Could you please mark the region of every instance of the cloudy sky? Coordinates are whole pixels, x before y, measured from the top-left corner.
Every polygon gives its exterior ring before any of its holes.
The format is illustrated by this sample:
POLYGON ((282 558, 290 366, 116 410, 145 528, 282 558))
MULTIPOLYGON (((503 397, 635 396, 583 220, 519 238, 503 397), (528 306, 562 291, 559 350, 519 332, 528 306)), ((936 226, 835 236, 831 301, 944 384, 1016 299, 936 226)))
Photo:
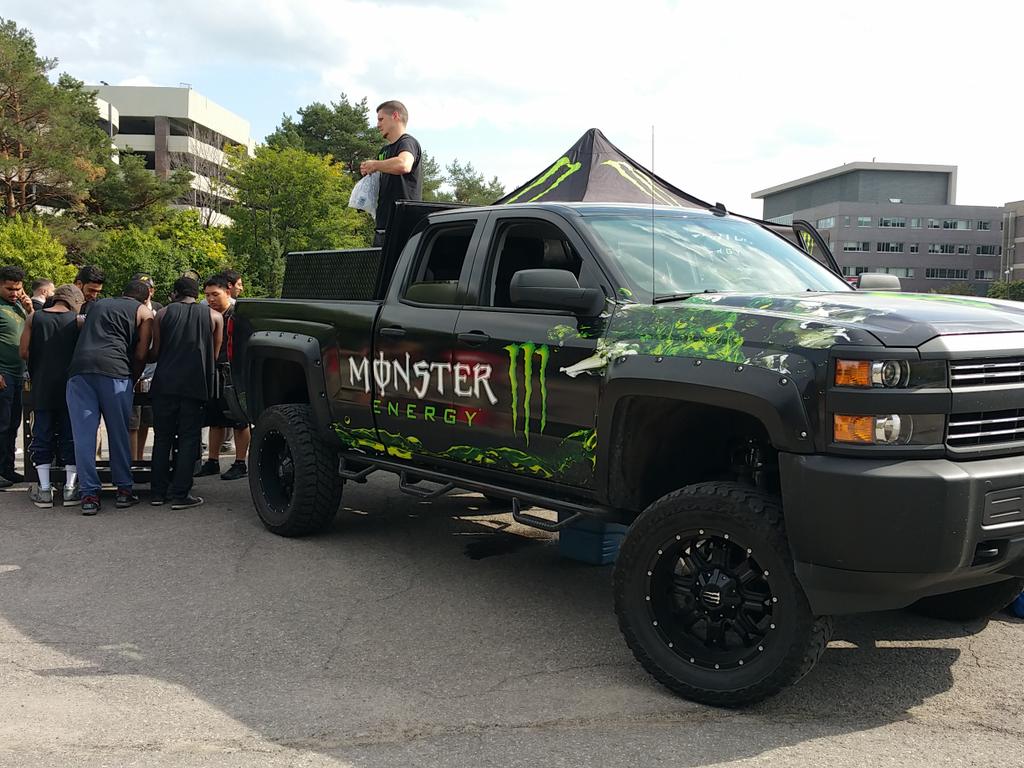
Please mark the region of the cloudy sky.
POLYGON ((467 160, 512 188, 539 172, 590 127, 598 127, 625 152, 649 167, 652 161, 656 172, 689 192, 743 213, 760 215, 761 203, 750 192, 856 160, 959 165, 958 203, 994 206, 1024 198, 1024 149, 1017 112, 1024 6, 983 1, 956 4, 907 2, 809 3, 703 3, 656 0, 612 3, 517 0, 426 0, 402 2, 271 0, 166 1, 52 0, 19 6, 9 17, 34 32, 41 55, 60 58, 59 68, 89 83, 178 85, 182 81, 250 121, 255 138, 262 139, 287 114, 315 100, 329 101, 344 91, 352 100, 400 98, 411 109, 410 131, 439 161, 467 160))

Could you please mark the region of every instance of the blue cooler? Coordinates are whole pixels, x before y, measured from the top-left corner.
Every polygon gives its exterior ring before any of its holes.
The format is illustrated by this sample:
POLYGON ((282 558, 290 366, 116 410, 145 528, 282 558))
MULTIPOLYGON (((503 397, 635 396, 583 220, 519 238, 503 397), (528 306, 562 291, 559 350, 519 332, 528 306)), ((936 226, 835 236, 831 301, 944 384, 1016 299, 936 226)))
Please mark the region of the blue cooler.
MULTIPOLYGON (((614 562, 628 526, 600 521, 594 518, 584 517, 559 531, 559 554, 563 557, 594 565, 606 565, 614 562)), ((564 519, 565 513, 559 513, 559 519, 564 519)))
POLYGON ((1011 610, 1016 617, 1024 618, 1024 592, 1010 605, 1011 610))

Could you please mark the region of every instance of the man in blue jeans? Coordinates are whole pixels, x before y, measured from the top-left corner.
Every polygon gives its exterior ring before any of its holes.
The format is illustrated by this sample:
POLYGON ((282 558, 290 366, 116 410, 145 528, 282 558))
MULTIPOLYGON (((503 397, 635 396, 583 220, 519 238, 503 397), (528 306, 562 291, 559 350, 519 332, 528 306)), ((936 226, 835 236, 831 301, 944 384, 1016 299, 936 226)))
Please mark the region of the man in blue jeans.
POLYGON ((22 414, 22 395, 25 367, 19 352, 20 340, 26 318, 33 313, 32 300, 23 290, 24 272, 19 266, 0 266, 0 489, 5 489, 25 479, 15 469, 15 445, 22 414))
POLYGON ((85 317, 68 373, 67 402, 74 439, 83 515, 95 515, 99 511, 101 486, 96 467, 96 437, 101 413, 107 431, 112 479, 117 489, 116 506, 124 509, 140 502, 133 489, 128 425, 134 396, 134 384, 142 373, 150 346, 153 316, 145 304, 149 297, 149 286, 141 280, 131 280, 126 286, 121 297, 96 300, 85 317))

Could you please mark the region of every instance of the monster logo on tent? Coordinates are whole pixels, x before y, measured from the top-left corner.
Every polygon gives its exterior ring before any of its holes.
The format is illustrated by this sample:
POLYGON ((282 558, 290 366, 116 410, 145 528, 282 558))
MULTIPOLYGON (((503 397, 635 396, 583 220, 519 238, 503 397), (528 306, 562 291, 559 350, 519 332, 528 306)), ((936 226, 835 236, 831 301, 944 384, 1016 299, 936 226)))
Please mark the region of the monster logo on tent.
POLYGON ((645 195, 649 195, 655 203, 671 206, 681 207, 678 201, 657 187, 652 179, 637 168, 623 161, 615 160, 608 160, 601 164, 611 167, 625 179, 636 187, 645 195))
POLYGON ((509 373, 511 391, 511 408, 513 424, 513 435, 518 429, 519 390, 518 377, 518 363, 522 352, 524 375, 523 398, 523 412, 524 416, 523 433, 527 445, 529 445, 533 384, 534 357, 539 357, 539 379, 541 402, 540 433, 543 433, 546 427, 546 370, 550 355, 549 347, 545 345, 535 345, 532 341, 521 344, 511 344, 505 347, 510 356, 509 373))
POLYGON ((563 181, 581 168, 582 164, 578 162, 574 163, 567 157, 563 156, 534 182, 521 190, 504 203, 509 204, 514 202, 528 192, 535 189, 545 183, 560 170, 564 168, 567 169, 546 188, 525 202, 533 202, 544 196, 555 188, 563 181))

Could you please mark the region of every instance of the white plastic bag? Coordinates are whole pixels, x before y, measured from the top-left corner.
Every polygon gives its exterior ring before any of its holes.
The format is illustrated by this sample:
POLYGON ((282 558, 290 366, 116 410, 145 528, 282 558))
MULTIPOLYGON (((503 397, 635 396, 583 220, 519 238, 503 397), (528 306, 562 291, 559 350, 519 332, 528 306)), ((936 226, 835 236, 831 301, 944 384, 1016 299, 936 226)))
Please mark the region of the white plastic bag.
POLYGON ((356 182, 350 195, 349 206, 358 209, 365 211, 375 218, 380 181, 380 172, 374 172, 362 177, 356 182))

